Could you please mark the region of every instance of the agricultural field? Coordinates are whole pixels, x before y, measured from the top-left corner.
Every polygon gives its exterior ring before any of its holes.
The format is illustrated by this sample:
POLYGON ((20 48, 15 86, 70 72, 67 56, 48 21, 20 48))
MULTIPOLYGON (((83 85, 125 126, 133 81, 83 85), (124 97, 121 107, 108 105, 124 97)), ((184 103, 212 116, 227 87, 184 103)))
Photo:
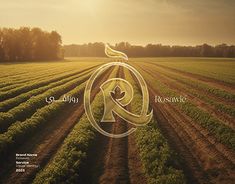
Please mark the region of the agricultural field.
MULTIPOLYGON (((148 88, 150 102, 149 111, 153 109, 153 117, 147 125, 140 127, 132 134, 123 138, 112 138, 104 136, 94 129, 87 118, 84 108, 83 94, 87 81, 94 71, 101 65, 116 60, 105 58, 67 58, 62 61, 5 63, 0 65, 0 183, 8 184, 17 183, 51 184, 64 183, 75 184, 79 183, 84 184, 96 183, 105 184, 113 183, 142 184, 146 183, 153 184, 211 184, 215 183, 224 184, 232 184, 235 179, 235 59, 206 58, 131 58, 126 62, 135 68, 144 78, 148 88), (26 153, 38 155, 30 158, 29 162, 36 167, 24 168, 24 172, 16 172, 16 155, 26 153), (76 103, 61 100, 66 96, 77 98, 76 103), (184 98, 183 102, 177 99, 184 98)), ((109 78, 123 78, 133 86, 134 96, 130 104, 124 108, 138 115, 141 111, 142 95, 137 78, 128 70, 120 66, 113 66, 99 76, 94 83, 91 95, 91 104, 94 116, 98 122, 102 119, 104 109, 103 96, 100 87, 109 78)), ((101 124, 102 128, 111 133, 116 134, 124 132, 134 127, 121 118, 114 114, 116 122, 101 124)), ((115 91, 113 99, 123 95, 115 91)))

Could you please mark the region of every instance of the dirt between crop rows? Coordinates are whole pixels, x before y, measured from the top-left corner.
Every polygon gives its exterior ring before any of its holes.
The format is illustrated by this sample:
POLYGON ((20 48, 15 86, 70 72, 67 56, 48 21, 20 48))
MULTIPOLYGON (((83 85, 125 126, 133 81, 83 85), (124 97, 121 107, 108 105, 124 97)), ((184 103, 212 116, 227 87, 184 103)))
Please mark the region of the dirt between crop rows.
POLYGON ((229 83, 212 78, 204 76, 197 74, 192 73, 183 71, 169 67, 161 65, 156 63, 151 63, 159 67, 172 71, 181 75, 183 75, 193 79, 198 79, 196 80, 202 81, 213 86, 224 89, 225 90, 229 91, 234 93, 235 91, 235 89, 233 85, 229 83))
MULTIPOLYGON (((96 140, 93 146, 90 150, 86 161, 81 171, 80 183, 88 183, 111 184, 143 184, 147 183, 146 179, 143 172, 142 164, 140 160, 138 150, 135 141, 134 135, 129 135, 128 137, 120 138, 110 138, 102 135, 98 133, 96 140)), ((104 124, 102 124, 102 128, 108 132, 115 134, 126 132, 131 127, 124 121, 119 117, 115 115, 116 122, 114 123, 109 122, 104 124)), ((122 67, 119 74, 122 79, 124 75, 122 67)))
MULTIPOLYGON (((110 184, 108 183, 117 184, 121 183, 124 184, 143 184, 147 183, 143 171, 142 164, 140 160, 138 151, 137 147, 135 143, 135 139, 133 135, 123 138, 109 138, 104 136, 100 134, 97 137, 95 142, 89 152, 87 160, 84 162, 84 166, 81 170, 80 176, 79 183, 89 183, 110 184)), ((126 132, 127 128, 126 122, 116 116, 116 122, 108 124, 102 126, 102 128, 109 132, 117 134, 117 133, 126 132)))
MULTIPOLYGON (((218 149, 225 155, 229 158, 234 165, 235 163, 235 156, 234 152, 227 148, 221 144, 217 149, 218 149)), ((206 136, 210 136, 210 141, 213 142, 217 142, 214 137, 209 135, 211 134, 204 129, 203 131, 206 136)), ((159 78, 159 79, 163 80, 162 78, 157 75, 151 73, 151 72, 145 71, 148 73, 153 77, 155 78, 159 78)), ((176 87, 178 86, 175 86, 171 87, 173 86, 170 87, 173 88, 177 90, 178 90, 179 93, 180 91, 181 90, 176 87)), ((199 126, 195 121, 194 123, 195 125, 193 126, 198 126, 199 129, 203 129, 203 128, 199 126)), ((174 112, 178 112, 180 113, 186 117, 183 112, 182 112, 178 110, 174 112)), ((187 117, 191 123, 192 122, 194 121, 192 120, 188 117, 187 117)), ((200 105, 198 106, 203 109, 206 107, 202 107, 200 105)), ((230 123, 232 123, 235 121, 233 120, 232 119, 230 123)), ((177 109, 172 105, 171 107, 175 109, 177 109)), ((166 81, 162 81, 165 83, 166 83, 166 81)), ((193 98, 189 96, 191 95, 187 95, 191 98, 193 98)), ((206 109, 209 111, 211 110, 206 109)), ((158 93, 160 93, 159 90, 158 93)), ((231 119, 227 120, 230 121, 230 120, 231 119)), ((214 115, 213 113, 212 115, 214 115)))
MULTIPOLYGON (((177 83, 181 83, 181 84, 189 87, 190 88, 191 88, 197 92, 198 94, 209 97, 210 99, 215 101, 218 102, 222 103, 222 104, 230 106, 234 106, 235 104, 235 102, 234 102, 229 99, 225 99, 227 98, 220 97, 206 90, 202 90, 195 87, 192 87, 190 84, 186 83, 182 83, 182 81, 181 81, 170 74, 165 72, 165 73, 162 71, 156 70, 158 69, 156 68, 154 69, 157 71, 158 71, 159 74, 161 74, 161 76, 167 77, 168 79, 175 80, 173 81, 177 83)), ((152 63, 150 63, 150 65, 149 70, 151 67, 151 65, 155 67, 159 67, 160 69, 161 67, 156 65, 152 63)), ((180 78, 180 76, 184 77, 188 77, 183 75, 179 73, 178 73, 180 78)), ((197 80, 197 79, 193 78, 188 78, 191 79, 197 80)), ((167 71, 167 69, 164 69, 163 67, 163 69, 167 71)), ((222 88, 218 87, 221 89, 224 89, 222 88)), ((202 81, 200 81, 198 80, 200 82, 202 81)))
POLYGON ((217 109, 209 104, 205 103, 204 101, 199 98, 194 96, 184 89, 179 87, 179 82, 177 82, 173 80, 156 73, 150 73, 152 72, 148 70, 147 67, 142 67, 142 69, 150 75, 156 78, 157 78, 171 89, 176 90, 178 94, 180 94, 186 96, 187 96, 187 98, 199 107, 210 114, 212 116, 220 120, 226 125, 235 130, 235 122, 234 118, 227 114, 223 112, 218 111, 217 109))
POLYGON ((178 109, 172 105, 168 104, 160 104, 154 102, 154 95, 162 95, 159 91, 155 90, 149 85, 149 89, 151 102, 153 109, 157 118, 158 123, 163 132, 168 139, 170 143, 177 151, 182 156, 185 161, 185 172, 188 173, 187 169, 188 167, 195 181, 199 183, 222 183, 227 184, 232 183, 235 178, 234 167, 234 153, 223 145, 217 142, 213 136, 207 131, 198 124, 194 122, 182 112, 178 109))
MULTIPOLYGON (((42 129, 38 131, 28 140, 18 148, 14 152, 14 153, 10 155, 5 164, 1 166, 1 172, 0 179, 1 177, 0 183, 9 184, 13 184, 31 183, 35 176, 38 171, 44 167, 53 156, 63 142, 63 141, 73 128, 77 122, 84 112, 83 102, 79 104, 73 105, 63 110, 63 112, 59 114, 55 119, 50 120, 47 126, 42 129), (15 173, 15 153, 36 153, 39 155, 35 159, 31 160, 32 165, 34 163, 41 166, 38 168, 27 169, 25 173, 15 173)), ((99 86, 106 80, 112 71, 111 69, 110 71, 100 77, 94 84, 94 86, 99 86)), ((92 92, 91 96, 91 100, 93 100, 96 94, 97 94, 100 88, 96 87, 92 92)), ((80 95, 80 101, 83 101, 83 95, 80 95)))
MULTIPOLYGON (((158 73, 170 79, 176 81, 174 82, 180 83, 184 85, 190 87, 188 88, 193 88, 197 93, 204 96, 208 96, 210 99, 221 103, 225 105, 232 106, 234 106, 235 104, 235 102, 230 99, 224 98, 220 96, 218 96, 206 90, 203 90, 196 87, 192 87, 190 84, 186 83, 184 83, 170 74, 169 73, 165 73, 162 71, 158 71, 158 73)), ((180 75, 179 73, 179 78, 180 76, 184 77, 186 77, 188 76, 180 75)), ((220 89, 225 90, 222 88, 218 87, 218 89, 220 89)), ((190 78, 188 79, 192 79, 194 78, 190 78)), ((202 81, 197 80, 200 82, 202 81)), ((215 88, 217 87, 215 86, 214 86, 215 88)), ((157 67, 159 66, 154 66, 157 67)), ((196 80, 198 79, 193 79, 196 80)), ((167 70, 166 68, 165 70, 167 70)), ((157 71, 157 68, 156 69, 157 71)))

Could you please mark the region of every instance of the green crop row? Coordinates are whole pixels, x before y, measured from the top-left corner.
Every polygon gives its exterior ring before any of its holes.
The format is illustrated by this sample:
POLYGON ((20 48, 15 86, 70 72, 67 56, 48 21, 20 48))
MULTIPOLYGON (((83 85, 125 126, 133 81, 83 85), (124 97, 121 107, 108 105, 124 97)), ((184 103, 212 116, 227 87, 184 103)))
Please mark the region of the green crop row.
MULTIPOLYGON (((35 132, 36 131, 45 126, 50 120, 51 119, 55 117, 67 107, 69 103, 63 102, 57 101, 59 102, 49 104, 49 105, 43 107, 43 108, 39 109, 28 119, 22 122, 17 122, 12 125, 8 128, 8 131, 2 134, 0 134, 0 160, 1 160, 8 156, 11 151, 15 149, 18 145, 22 144, 25 140, 29 139, 35 132)), ((84 82, 69 92, 64 95, 68 96, 78 97, 83 93, 85 86, 86 82, 84 82)), ((114 69, 111 74, 111 76, 117 73, 117 70, 114 69)), ((63 98, 63 96, 60 97, 63 98)))
POLYGON ((42 107, 47 104, 46 99, 52 96, 56 98, 60 97, 60 96, 76 87, 78 85, 87 80, 90 75, 90 73, 89 73, 82 76, 66 83, 60 86, 58 86, 43 93, 39 95, 31 97, 30 99, 16 107, 5 113, 1 112, 0 113, 0 132, 4 132, 11 124, 18 120, 24 120, 29 117, 36 111, 38 110, 38 108, 42 107))
MULTIPOLYGON (((14 69, 16 70, 12 70, 12 68, 10 73, 9 70, 7 72, 6 70, 4 74, 4 72, 1 72, 0 77, 3 78, 7 78, 12 76, 13 73, 15 77, 16 76, 20 76, 23 75, 27 73, 26 71, 21 71, 14 69)), ((4 71, 4 69, 2 70, 4 71)))
MULTIPOLYGON (((235 131, 216 118, 212 117, 210 113, 206 112, 199 108, 195 105, 188 101, 184 102, 186 103, 175 103, 182 111, 184 113, 197 123, 199 123, 202 127, 206 128, 209 132, 213 134, 216 139, 220 142, 226 145, 230 148, 234 150, 235 150, 235 131)), ((154 87, 152 88, 158 90, 163 94, 167 96, 176 96, 178 95, 174 90, 170 89, 165 85, 158 80, 155 80, 155 78, 148 74, 143 72, 145 79, 149 81, 149 84, 155 84, 150 86, 154 87)))
POLYGON ((151 62, 155 60, 154 64, 155 63, 164 67, 166 67, 170 69, 176 70, 180 72, 184 72, 194 74, 213 79, 217 80, 222 81, 229 84, 234 84, 234 77, 235 69, 234 59, 228 59, 222 58, 224 59, 218 58, 165 58, 157 59, 159 58, 154 58, 151 62), (167 62, 162 62, 162 61, 166 61, 167 62))
POLYGON ((24 77, 23 80, 18 80, 13 82, 6 79, 4 78, 5 82, 7 80, 5 83, 5 86, 0 88, 0 92, 12 90, 14 88, 35 82, 38 82, 42 80, 49 79, 51 78, 51 76, 53 77, 61 74, 70 73, 74 70, 70 69, 71 70, 65 70, 57 69, 58 70, 51 71, 47 71, 42 74, 38 75, 36 71, 35 73, 24 77))
POLYGON ((76 78, 78 78, 85 74, 90 73, 90 70, 77 74, 79 75, 74 75, 70 77, 66 77, 65 79, 62 79, 56 82, 54 82, 45 86, 35 89, 32 90, 28 92, 17 96, 17 97, 6 100, 0 103, 0 112, 6 112, 12 108, 27 100, 33 96, 35 96, 39 94, 41 94, 49 89, 51 89, 55 87, 65 83, 76 78))
MULTIPOLYGON (((24 84, 16 84, 10 85, 12 84, 7 84, 6 86, 0 89, 0 92, 3 92, 11 90, 15 88, 17 88, 23 85, 24 84)), ((22 83, 24 83, 23 81, 22 83)))
POLYGON ((82 68, 88 68, 88 67, 102 64, 104 62, 103 60, 92 62, 95 60, 91 59, 85 59, 85 61, 84 58, 80 60, 78 59, 72 61, 66 60, 68 61, 56 62, 44 62, 24 63, 10 64, 12 65, 4 64, 0 64, 1 69, 0 78, 0 85, 5 82, 10 82, 14 83, 21 80, 30 79, 31 77, 43 75, 43 74, 51 71, 52 73, 55 71, 66 71, 73 70, 75 71, 82 68))
POLYGON ((16 87, 11 90, 5 91, 1 91, 0 94, 0 101, 3 101, 10 98, 14 97, 23 93, 42 86, 49 84, 52 82, 54 82, 67 77, 78 74, 80 72, 72 72, 70 73, 65 75, 63 74, 45 78, 43 81, 38 81, 28 82, 23 85, 21 85, 18 87, 16 87))
MULTIPOLYGON (((164 75, 174 79, 175 80, 188 86, 189 87, 195 88, 202 91, 206 91, 216 96, 227 99, 233 102, 234 102, 235 98, 235 94, 229 92, 224 90, 213 87, 210 86, 204 83, 202 83, 197 80, 193 80, 175 73, 164 69, 164 72, 161 72, 161 69, 157 68, 157 66, 155 66, 155 70, 154 71, 160 72, 164 75)), ((148 66, 149 68, 149 65, 145 65, 148 66)), ((152 69, 153 71, 153 68, 152 69)))
POLYGON ((196 97, 211 105, 212 105, 220 112, 225 113, 229 115, 234 117, 235 119, 235 108, 228 105, 222 104, 211 99, 206 96, 202 95, 198 93, 194 90, 190 88, 184 88, 186 89, 190 92, 189 93, 193 94, 196 97))
MULTIPOLYGON (((171 149, 167 143, 166 139, 164 138, 156 125, 156 123, 153 119, 149 124, 142 128, 138 129, 135 136, 137 145, 140 153, 140 157, 144 166, 144 170, 147 176, 148 183, 153 184, 159 183, 160 184, 182 184, 186 183, 186 180, 183 171, 179 169, 179 156, 171 149)), ((133 106, 133 110, 136 108, 133 106)))
MULTIPOLYGON (((41 171, 37 175, 33 182, 35 184, 63 183, 67 183, 74 184, 78 182, 80 174, 79 170, 82 164, 87 157, 89 147, 91 146, 96 136, 95 135, 96 131, 90 124, 85 114, 84 114, 79 121, 72 131, 65 140, 63 144, 50 163, 41 171)), ((92 103, 92 107, 94 110, 94 115, 95 119, 101 119, 103 111, 103 106, 102 102, 103 98, 99 94, 92 103)))
POLYGON ((24 72, 24 73, 19 75, 17 72, 12 74, 9 72, 8 76, 5 76, 1 77, 0 83, 0 88, 2 88, 11 85, 19 83, 19 84, 22 83, 26 82, 31 81, 31 79, 38 79, 51 73, 55 73, 61 71, 61 70, 67 72, 65 71, 70 71, 67 68, 65 69, 61 67, 57 68, 49 69, 43 69, 39 68, 31 70, 33 69, 31 68, 28 72, 24 72))
MULTIPOLYGON (((63 79, 67 77, 81 73, 82 70, 75 72, 60 76, 59 77, 57 76, 50 79, 47 79, 43 81, 39 82, 35 82, 31 84, 22 86, 18 88, 5 92, 0 92, 0 101, 2 101, 12 97, 14 97, 20 94, 31 90, 42 86, 45 85, 47 85, 53 82, 55 82, 59 80, 63 79)), ((94 67, 95 66, 88 68, 87 68, 82 71, 87 70, 94 67)))
MULTIPOLYGON (((39 184, 60 183, 67 183, 74 184, 78 182, 80 174, 79 170, 80 170, 82 165, 84 161, 87 157, 89 148, 92 144, 96 136, 96 131, 91 125, 85 114, 84 113, 79 121, 75 126, 71 132, 64 141, 64 142, 58 151, 53 158, 53 159, 44 169, 39 172, 33 182, 35 184, 39 184)), ((92 104, 92 109, 94 109, 93 114, 95 119, 100 120, 102 116, 103 110, 103 99, 100 92, 96 96, 92 104)), ((117 66, 111 74, 109 78, 116 76, 117 70, 117 66)))
MULTIPOLYGON (((213 100, 207 96, 203 95, 202 95, 194 88, 189 88, 183 84, 179 82, 178 84, 177 82, 173 84, 176 85, 179 87, 179 88, 184 90, 188 93, 202 100, 206 103, 214 106, 219 112, 226 113, 231 116, 235 117, 235 109, 232 107, 228 105, 222 104, 213 100)), ((172 77, 166 76, 166 78, 170 78, 166 80, 168 80, 177 81, 172 77)), ((152 69, 150 72, 149 70, 150 75, 155 76, 155 74, 152 69)), ((168 86, 170 87, 169 84, 168 86)), ((162 75, 164 75, 163 73, 162 75)))
POLYGON ((19 71, 19 66, 18 64, 16 68, 14 65, 10 65, 13 67, 6 67, 6 64, 5 67, 7 68, 4 68, 4 65, 1 65, 3 70, 1 74, 0 75, 1 79, 2 78, 14 79, 25 78, 23 77, 33 73, 35 72, 33 71, 42 72, 43 68, 46 72, 52 69, 47 67, 46 67, 42 65, 40 66, 42 67, 34 67, 34 70, 32 70, 32 65, 31 65, 26 66, 25 64, 24 68, 20 68, 20 69, 19 71))
MULTIPOLYGON (((61 102, 55 102, 57 103, 52 103, 38 110, 28 119, 22 122, 17 122, 12 125, 8 128, 8 131, 2 134, 0 134, 0 158, 4 158, 5 157, 20 144, 24 142, 25 140, 30 138, 34 133, 34 132, 48 123, 50 119, 57 116, 59 112, 61 112, 68 104, 69 103, 61 102)), ((85 86, 85 82, 84 82, 65 95, 79 97, 79 95, 81 95, 83 91, 85 86)))
MULTIPOLYGON (((148 183, 153 184, 159 183, 160 184, 182 184, 186 183, 186 179, 182 170, 178 169, 180 164, 179 160, 179 156, 170 148, 167 141, 163 136, 157 126, 157 121, 153 117, 149 124, 138 128, 134 135, 135 137, 141 160, 142 161, 145 174, 147 177, 148 183)), ((140 92, 136 84, 131 77, 129 73, 125 72, 127 80, 132 83, 134 90, 135 96, 134 94, 133 103, 131 103, 131 111, 136 114, 140 114, 142 106, 139 105, 142 104, 142 97, 140 92)))

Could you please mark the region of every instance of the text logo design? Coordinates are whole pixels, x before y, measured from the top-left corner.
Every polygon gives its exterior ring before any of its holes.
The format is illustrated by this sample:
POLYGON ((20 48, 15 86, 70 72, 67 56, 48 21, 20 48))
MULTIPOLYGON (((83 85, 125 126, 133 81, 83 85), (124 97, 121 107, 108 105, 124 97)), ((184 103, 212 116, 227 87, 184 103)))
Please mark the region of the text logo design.
MULTIPOLYGON (((85 110, 87 117, 91 124, 97 131, 106 136, 114 138, 119 138, 124 137, 129 135, 135 131, 137 127, 145 125, 150 122, 153 114, 152 110, 148 115, 149 100, 149 96, 147 86, 143 78, 137 70, 133 67, 123 62, 112 62, 103 65, 96 70, 91 76, 86 85, 84 93, 84 104, 85 110), (129 104, 130 104, 133 99, 134 95, 134 91, 132 86, 127 80, 120 78, 112 78, 107 80, 100 86, 103 96, 104 109, 103 116, 100 122, 115 122, 114 114, 115 114, 127 122, 135 126, 125 132, 120 134, 113 134, 106 131, 102 129, 99 125, 97 121, 94 117, 92 111, 90 98, 92 87, 95 81, 100 75, 113 66, 120 66, 125 68, 132 72, 138 81, 141 88, 142 94, 142 108, 140 114, 135 114, 124 108, 129 104), (120 98, 114 98, 112 95, 116 89, 116 88, 120 89, 123 94, 124 91, 124 95, 120 98)), ((128 60, 128 57, 123 53, 112 49, 106 44, 105 51, 106 55, 113 58, 119 58, 123 59, 128 60)))

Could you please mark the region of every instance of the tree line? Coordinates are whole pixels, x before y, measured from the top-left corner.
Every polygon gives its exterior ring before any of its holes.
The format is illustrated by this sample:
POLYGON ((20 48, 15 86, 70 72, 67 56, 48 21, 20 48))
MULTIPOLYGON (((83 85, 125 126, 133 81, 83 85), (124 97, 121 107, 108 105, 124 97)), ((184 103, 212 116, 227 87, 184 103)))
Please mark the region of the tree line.
MULTIPOLYGON (((85 44, 76 44, 66 45, 62 46, 62 42, 60 34, 55 31, 48 32, 44 31, 39 28, 22 27, 18 29, 8 28, 0 28, 0 61, 24 61, 47 60, 51 60, 63 58, 64 56, 69 57, 105 57, 104 48, 104 43, 100 42, 91 43, 85 44)), ((206 44, 195 46, 173 46, 157 44, 149 44, 145 46, 141 46, 133 45, 127 42, 122 42, 116 44, 111 47, 117 50, 121 51, 125 53, 130 57, 200 57, 235 57, 235 45, 220 44, 220 45, 213 46, 206 44)))
MULTIPOLYGON (((132 45, 127 42, 120 42, 122 43, 115 44, 112 48, 125 53, 130 57, 235 57, 235 46, 233 45, 222 44, 213 46, 206 44, 195 46, 173 46, 157 44, 149 44, 145 46, 140 46, 132 45)), ((92 43, 77 45, 78 44, 66 45, 64 46, 65 56, 68 57, 105 57, 104 48, 104 43, 96 42, 97 43, 92 43)))
POLYGON ((8 28, 0 28, 0 61, 22 61, 43 60, 58 59, 64 56, 61 51, 61 43, 62 45, 61 36, 55 31, 47 32, 37 28, 22 27, 18 29, 8 28))

